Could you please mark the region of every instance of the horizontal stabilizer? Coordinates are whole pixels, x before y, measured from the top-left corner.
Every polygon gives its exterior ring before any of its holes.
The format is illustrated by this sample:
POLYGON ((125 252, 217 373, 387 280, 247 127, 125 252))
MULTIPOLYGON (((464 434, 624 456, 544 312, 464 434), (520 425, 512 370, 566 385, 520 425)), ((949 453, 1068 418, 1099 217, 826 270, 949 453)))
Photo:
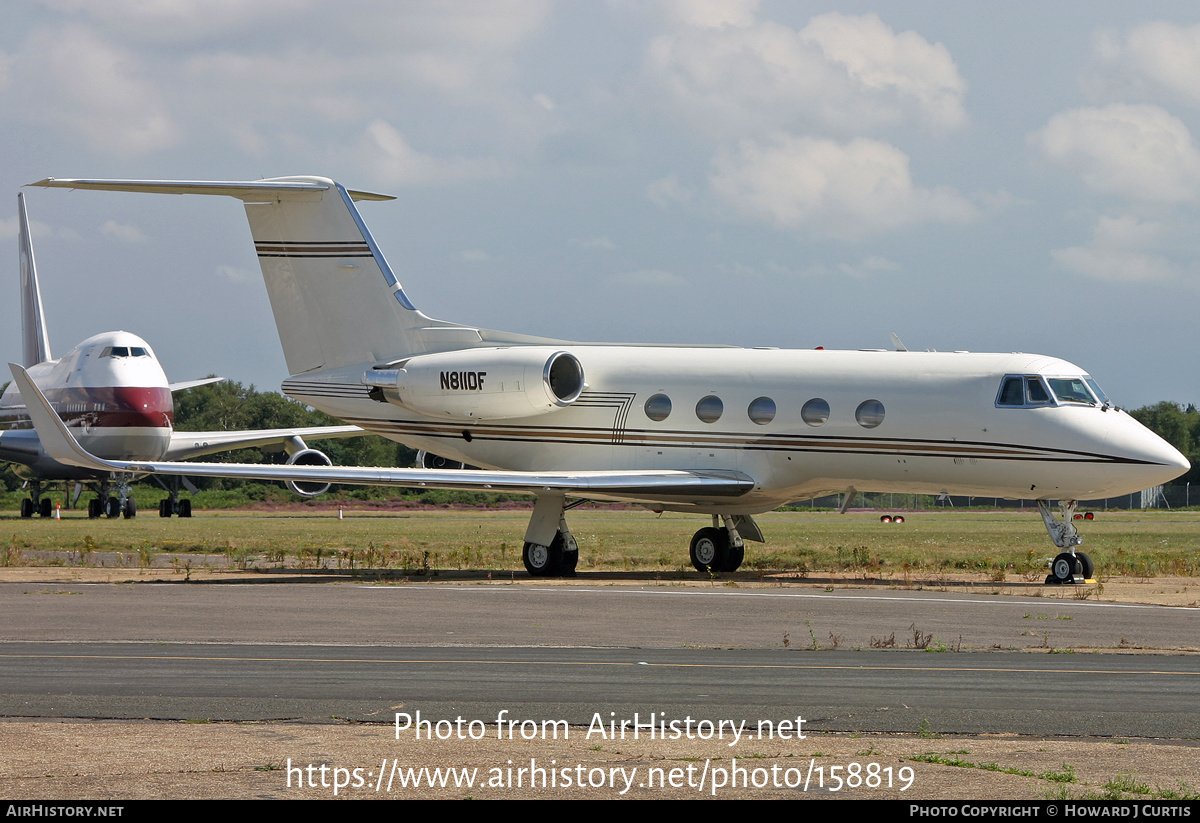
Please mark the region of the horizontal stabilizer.
MULTIPOLYGON (((142 193, 223 195, 249 201, 271 199, 285 193, 303 193, 328 191, 332 185, 322 183, 279 180, 241 181, 189 181, 46 178, 28 185, 32 186, 115 191, 142 193)), ((347 190, 353 200, 368 200, 381 201, 394 200, 394 196, 369 192, 347 190)))

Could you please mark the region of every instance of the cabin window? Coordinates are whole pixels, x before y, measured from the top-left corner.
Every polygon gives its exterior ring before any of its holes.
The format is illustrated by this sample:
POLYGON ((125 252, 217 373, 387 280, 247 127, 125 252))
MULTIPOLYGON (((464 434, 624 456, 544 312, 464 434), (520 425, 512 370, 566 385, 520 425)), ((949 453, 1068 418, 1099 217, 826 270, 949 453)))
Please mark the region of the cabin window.
POLYGON ((750 420, 759 425, 765 425, 769 423, 774 419, 777 410, 775 402, 770 397, 759 397, 752 401, 749 406, 747 412, 750 420))
POLYGON ((830 407, 827 401, 819 398, 815 398, 806 402, 801 410, 801 416, 805 423, 814 427, 822 425, 828 420, 830 413, 830 407))
POLYGON ((878 426, 883 422, 885 411, 882 403, 874 399, 870 399, 860 404, 856 410, 855 415, 857 422, 865 428, 873 428, 878 426))
POLYGON ((649 398, 644 405, 644 410, 647 417, 653 421, 660 422, 666 419, 670 414, 672 407, 671 401, 666 394, 656 394, 649 398))
POLYGON ((709 423, 713 423, 721 418, 723 411, 723 403, 720 398, 714 395, 710 395, 703 398, 697 403, 695 411, 697 416, 702 422, 709 423))

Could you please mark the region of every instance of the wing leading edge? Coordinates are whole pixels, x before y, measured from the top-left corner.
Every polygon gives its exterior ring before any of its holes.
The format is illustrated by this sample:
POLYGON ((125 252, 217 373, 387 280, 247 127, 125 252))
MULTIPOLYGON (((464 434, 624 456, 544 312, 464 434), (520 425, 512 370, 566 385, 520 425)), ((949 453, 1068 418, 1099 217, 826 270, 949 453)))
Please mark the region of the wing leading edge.
POLYGON ((485 490, 536 493, 555 491, 569 494, 651 502, 656 501, 696 503, 708 500, 727 500, 750 492, 756 486, 752 477, 736 471, 633 470, 629 471, 531 472, 470 470, 399 469, 376 467, 362 467, 121 461, 101 460, 83 449, 53 411, 48 401, 32 382, 24 368, 10 363, 10 369, 23 396, 45 452, 58 462, 99 471, 138 474, 175 474, 196 477, 228 477, 267 480, 391 486, 478 491, 485 490))

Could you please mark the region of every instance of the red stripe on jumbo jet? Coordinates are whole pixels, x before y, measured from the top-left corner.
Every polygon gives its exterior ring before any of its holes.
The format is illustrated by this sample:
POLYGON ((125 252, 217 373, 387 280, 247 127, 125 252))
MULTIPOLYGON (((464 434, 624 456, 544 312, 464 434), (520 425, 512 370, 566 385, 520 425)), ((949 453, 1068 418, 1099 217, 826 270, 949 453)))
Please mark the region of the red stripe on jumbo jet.
POLYGON ((168 428, 173 427, 173 402, 170 390, 165 387, 75 387, 49 390, 46 394, 56 412, 67 422, 81 420, 92 426, 119 428, 127 427, 168 428))

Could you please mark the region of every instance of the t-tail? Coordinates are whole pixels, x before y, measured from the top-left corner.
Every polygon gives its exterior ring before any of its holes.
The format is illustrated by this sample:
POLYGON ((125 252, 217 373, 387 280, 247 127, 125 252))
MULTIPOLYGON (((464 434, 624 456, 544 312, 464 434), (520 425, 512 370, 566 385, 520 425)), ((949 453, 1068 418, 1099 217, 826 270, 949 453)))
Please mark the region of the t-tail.
POLYGON ((536 338, 497 333, 431 319, 415 308, 366 227, 354 202, 362 200, 392 200, 391 196, 351 190, 327 178, 301 176, 242 182, 47 179, 34 184, 39 186, 155 193, 224 195, 243 200, 288 367, 292 376, 365 363, 387 364, 420 354, 475 347, 547 342, 536 338))
POLYGON ((19 254, 22 304, 22 364, 27 368, 52 359, 49 343, 28 222, 27 212, 22 193, 18 193, 19 231, 19 254))

